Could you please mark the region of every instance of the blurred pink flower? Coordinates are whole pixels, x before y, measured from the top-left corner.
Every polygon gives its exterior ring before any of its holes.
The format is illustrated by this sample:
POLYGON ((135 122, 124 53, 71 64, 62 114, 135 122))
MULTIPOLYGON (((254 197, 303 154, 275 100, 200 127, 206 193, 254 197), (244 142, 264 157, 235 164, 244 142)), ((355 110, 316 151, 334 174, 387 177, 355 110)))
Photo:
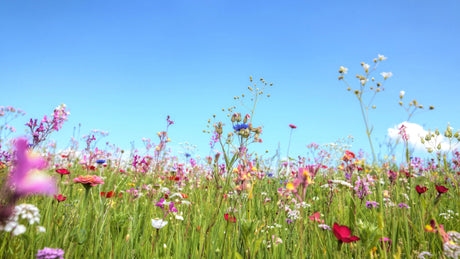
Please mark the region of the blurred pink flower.
POLYGON ((289 124, 289 127, 293 129, 296 129, 297 127, 295 125, 291 124, 289 124))
POLYGON ((76 183, 80 183, 84 185, 85 187, 90 185, 91 186, 96 186, 99 184, 104 184, 104 181, 99 177, 95 175, 88 175, 84 176, 80 176, 72 180, 76 183))
POLYGON ((35 194, 41 194, 52 195, 57 193, 56 183, 51 177, 39 171, 43 169, 47 166, 47 162, 40 157, 33 157, 27 149, 28 147, 28 143, 26 139, 20 138, 15 141, 15 147, 16 151, 15 153, 14 168, 11 172, 9 183, 14 189, 15 196, 25 196, 35 194))

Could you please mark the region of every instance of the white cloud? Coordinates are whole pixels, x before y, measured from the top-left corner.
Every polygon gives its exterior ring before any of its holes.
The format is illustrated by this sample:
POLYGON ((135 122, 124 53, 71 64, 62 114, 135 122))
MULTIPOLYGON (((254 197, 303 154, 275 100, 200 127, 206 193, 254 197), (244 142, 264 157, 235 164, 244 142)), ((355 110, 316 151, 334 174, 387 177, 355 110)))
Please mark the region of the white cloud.
POLYGON ((442 133, 437 137, 435 142, 434 137, 432 140, 428 141, 423 144, 421 142, 421 137, 425 137, 428 133, 422 126, 415 123, 405 121, 393 127, 388 129, 388 136, 391 140, 395 141, 399 141, 399 143, 403 143, 401 137, 399 133, 401 125, 405 125, 406 129, 406 133, 409 138, 409 143, 411 148, 413 148, 418 151, 426 151, 428 147, 434 147, 435 143, 438 144, 441 143, 441 151, 447 151, 452 150, 460 147, 455 141, 451 148, 447 138, 443 136, 443 132, 439 132, 442 133))

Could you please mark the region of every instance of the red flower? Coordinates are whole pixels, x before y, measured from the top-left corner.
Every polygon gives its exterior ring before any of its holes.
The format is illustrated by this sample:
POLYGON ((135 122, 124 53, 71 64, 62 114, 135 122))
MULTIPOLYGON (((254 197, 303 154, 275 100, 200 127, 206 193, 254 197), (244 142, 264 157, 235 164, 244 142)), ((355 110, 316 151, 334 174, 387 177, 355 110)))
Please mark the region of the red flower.
POLYGON ((351 236, 351 230, 346 226, 341 226, 336 223, 334 223, 333 228, 333 232, 336 237, 339 241, 340 242, 349 243, 360 240, 360 238, 356 236, 351 236))
POLYGON ((54 195, 54 196, 58 202, 61 202, 66 200, 68 198, 66 197, 65 197, 61 194, 57 195, 54 195))
POLYGON ((324 223, 324 220, 321 220, 320 217, 320 213, 318 212, 315 213, 311 216, 307 216, 311 219, 310 220, 319 222, 320 223, 324 223))
POLYGON ((234 223, 236 222, 236 219, 233 215, 231 218, 227 212, 225 215, 224 213, 224 217, 226 221, 230 221, 229 220, 234 223))
POLYGON ((417 185, 416 188, 416 190, 419 194, 420 195, 427 191, 429 189, 425 186, 423 186, 417 185))
POLYGON ((441 186, 435 185, 436 189, 437 190, 439 194, 444 193, 446 193, 449 189, 444 186, 441 186))
POLYGON ((346 150, 345 153, 344 157, 341 159, 346 162, 349 161, 350 161, 356 157, 354 153, 348 150, 346 150))
POLYGON ((70 174, 70 171, 66 169, 62 168, 60 169, 56 169, 55 171, 60 174, 62 175, 66 175, 70 174))
POLYGON ((110 192, 105 193, 107 192, 101 192, 101 197, 112 198, 114 195, 115 197, 115 195, 114 191, 108 191, 110 192))
POLYGON ((181 193, 181 195, 184 199, 189 197, 185 194, 181 193))
POLYGON ((292 129, 296 129, 297 127, 295 125, 291 124, 289 124, 289 127, 292 129))

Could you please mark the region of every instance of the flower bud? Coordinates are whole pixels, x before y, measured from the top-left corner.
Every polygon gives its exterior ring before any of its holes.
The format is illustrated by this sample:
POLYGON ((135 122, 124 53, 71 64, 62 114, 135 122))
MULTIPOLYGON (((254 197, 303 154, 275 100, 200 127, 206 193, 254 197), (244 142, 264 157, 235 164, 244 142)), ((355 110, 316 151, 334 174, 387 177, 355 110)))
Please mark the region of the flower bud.
POLYGON ((441 143, 439 143, 437 147, 438 150, 441 150, 441 143))

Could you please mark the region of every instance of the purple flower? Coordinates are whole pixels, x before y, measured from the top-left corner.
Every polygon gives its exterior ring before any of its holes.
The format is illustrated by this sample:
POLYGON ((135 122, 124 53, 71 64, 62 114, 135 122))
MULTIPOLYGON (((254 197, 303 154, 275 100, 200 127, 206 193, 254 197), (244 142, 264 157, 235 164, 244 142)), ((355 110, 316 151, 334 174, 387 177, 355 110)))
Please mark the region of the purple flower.
POLYGON ((158 202, 154 205, 161 208, 164 208, 163 203, 164 203, 164 199, 162 197, 159 201, 160 202, 158 202))
POLYGON ((16 140, 15 145, 16 151, 15 153, 14 168, 11 173, 11 176, 9 180, 9 184, 14 187, 15 195, 19 197, 34 194, 40 194, 53 195, 57 193, 56 183, 48 176, 38 171, 45 168, 47 164, 45 160, 39 157, 35 158, 31 157, 27 150, 28 146, 27 140, 21 138, 16 140))
POLYGON ((380 205, 378 202, 374 201, 366 201, 366 207, 370 209, 375 208, 379 208, 379 204, 380 205))
POLYGON ((37 255, 36 253, 36 258, 39 259, 54 259, 56 258, 63 259, 64 251, 60 249, 56 248, 57 249, 51 248, 49 248, 45 247, 44 249, 40 250, 39 249, 37 255))
POLYGON ((405 207, 406 208, 410 208, 407 204, 403 203, 400 203, 398 206, 401 208, 405 207))
POLYGON ((331 231, 331 229, 328 225, 324 224, 319 224, 318 227, 322 228, 322 229, 331 231))
POLYGON ((289 224, 293 223, 293 220, 289 219, 284 220, 289 224))
POLYGON ((174 202, 170 202, 169 208, 169 212, 178 212, 176 208, 174 206, 174 202))

